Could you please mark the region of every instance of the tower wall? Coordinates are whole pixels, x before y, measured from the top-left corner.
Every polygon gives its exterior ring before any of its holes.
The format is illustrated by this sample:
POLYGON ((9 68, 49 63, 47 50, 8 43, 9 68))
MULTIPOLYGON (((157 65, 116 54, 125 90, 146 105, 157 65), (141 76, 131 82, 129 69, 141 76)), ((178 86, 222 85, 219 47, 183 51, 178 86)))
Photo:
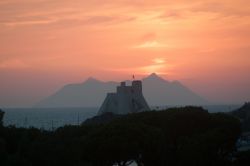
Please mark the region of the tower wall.
POLYGON ((98 112, 98 114, 102 114, 106 112, 111 112, 115 113, 117 110, 118 103, 117 98, 117 94, 115 93, 108 93, 105 99, 98 112))
POLYGON ((99 110, 98 114, 101 114, 107 112, 111 112, 117 114, 125 114, 146 111, 150 110, 150 109, 143 95, 142 90, 142 82, 138 80, 134 81, 133 81, 131 86, 126 86, 126 82, 121 82, 121 85, 117 87, 117 92, 115 93, 109 93, 103 103, 100 109, 99 110))
POLYGON ((134 92, 135 93, 142 93, 142 82, 138 80, 137 81, 133 81, 132 84, 132 89, 134 92))

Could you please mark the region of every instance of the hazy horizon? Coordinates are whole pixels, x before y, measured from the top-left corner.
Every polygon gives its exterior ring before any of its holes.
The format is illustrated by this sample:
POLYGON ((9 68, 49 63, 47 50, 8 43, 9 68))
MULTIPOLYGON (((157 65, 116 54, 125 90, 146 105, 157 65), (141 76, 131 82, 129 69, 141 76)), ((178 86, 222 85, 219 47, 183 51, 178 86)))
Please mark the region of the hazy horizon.
MULTIPOLYGON (((40 99, 34 102, 29 105, 17 105, 13 104, 2 106, 4 108, 59 108, 98 108, 104 99, 106 95, 105 91, 110 92, 115 92, 116 86, 120 84, 121 81, 126 81, 128 85, 130 85, 132 80, 132 79, 123 80, 119 81, 109 80, 110 81, 101 80, 97 78, 93 77, 88 77, 87 79, 81 82, 72 83, 66 84, 63 86, 50 92, 47 96, 43 96, 39 98, 40 99), (81 89, 78 89, 82 87, 83 89, 85 84, 88 84, 92 82, 94 84, 97 82, 108 85, 109 89, 108 91, 105 87, 101 92, 96 91, 92 91, 92 95, 96 96, 96 101, 89 101, 92 103, 96 103, 96 104, 92 106, 86 105, 78 106, 80 105, 67 106, 63 106, 63 102, 62 105, 57 107, 53 106, 47 106, 45 105, 41 107, 37 105, 38 103, 42 101, 48 97, 55 95, 59 93, 64 93, 65 88, 73 86, 78 87, 80 84, 79 88, 77 88, 79 92, 75 94, 75 92, 70 90, 68 95, 72 95, 72 93, 76 95, 77 96, 80 95, 79 98, 81 95, 80 101, 82 98, 83 104, 84 102, 84 98, 88 98, 88 94, 81 94, 81 89), (100 98, 100 93, 103 93, 103 98, 102 96, 100 100, 98 103, 98 98, 100 98)), ((160 106, 176 106, 195 105, 200 106, 200 105, 204 106, 213 105, 241 105, 247 101, 237 102, 223 102, 219 101, 209 100, 203 96, 202 96, 183 84, 177 80, 167 80, 162 77, 161 76, 154 73, 153 73, 145 77, 141 78, 141 80, 147 79, 147 78, 151 77, 150 81, 151 80, 154 80, 155 85, 151 85, 153 82, 145 85, 143 83, 143 93, 147 95, 146 98, 151 97, 149 98, 155 97, 154 101, 161 101, 162 104, 153 104, 149 103, 151 107, 160 106), (162 101, 162 96, 163 94, 156 95, 161 91, 162 93, 167 92, 169 91, 164 88, 175 88, 173 87, 168 87, 168 86, 172 84, 175 84, 175 82, 179 82, 181 86, 183 86, 188 89, 196 95, 198 95, 200 98, 206 102, 202 104, 201 103, 191 104, 172 104, 170 100, 172 99, 165 99, 166 103, 162 101), (168 85, 167 86, 167 87, 162 87, 163 89, 162 90, 159 89, 158 84, 157 86, 158 79, 164 79, 168 85), (155 86, 155 88, 148 88, 152 86, 155 86)), ((92 89, 93 90, 96 88, 100 89, 93 84, 92 89)), ((79 99, 75 99, 76 100, 75 102, 80 102, 79 99)), ((73 98, 69 102, 74 102, 73 98)), ((179 100, 183 102, 183 98, 179 100)), ((176 89, 177 91, 181 90, 182 91, 181 89, 176 89)), ((62 98, 67 97, 65 96, 61 96, 62 98)), ((175 94, 171 94, 175 96, 177 95, 175 94)), ((165 97, 169 97, 168 95, 165 97)))
POLYGON ((46 97, 54 93, 65 85, 72 83, 81 83, 89 77, 93 77, 103 81, 121 81, 131 79, 134 74, 137 79, 141 79, 152 73, 156 73, 167 80, 177 80, 199 95, 212 102, 228 104, 240 104, 250 100, 250 79, 249 75, 250 63, 250 8, 250 1, 242 0, 234 1, 222 0, 218 2, 214 0, 194 1, 183 0, 179 1, 153 0, 118 0, 114 1, 108 0, 99 1, 95 0, 90 1, 44 0, 35 1, 31 0, 1 0, 0 7, 0 107, 29 107, 46 97))

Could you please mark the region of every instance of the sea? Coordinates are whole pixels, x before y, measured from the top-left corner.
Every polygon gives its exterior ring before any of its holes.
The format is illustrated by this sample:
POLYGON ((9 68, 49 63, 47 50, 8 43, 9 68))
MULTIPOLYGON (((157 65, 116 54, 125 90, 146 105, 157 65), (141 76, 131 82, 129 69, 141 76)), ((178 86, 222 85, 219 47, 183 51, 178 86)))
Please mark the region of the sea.
MULTIPOLYGON (((33 127, 45 130, 54 130, 60 127, 67 125, 79 125, 87 119, 97 115, 98 109, 100 109, 96 107, 90 108, 1 108, 5 113, 3 121, 5 126, 11 126, 28 128, 33 127)), ((240 105, 211 105, 207 106, 202 106, 211 113, 222 112, 228 112, 236 109, 240 107, 240 105)), ((163 109, 173 107, 181 107, 179 106, 166 106, 161 108, 152 107, 152 109, 163 109)))
POLYGON ((54 130, 59 127, 67 125, 79 125, 87 119, 92 117, 96 115, 98 111, 98 108, 8 108, 4 109, 1 109, 5 112, 3 122, 4 122, 4 126, 12 126, 30 128, 28 127, 33 127, 46 130, 54 130))

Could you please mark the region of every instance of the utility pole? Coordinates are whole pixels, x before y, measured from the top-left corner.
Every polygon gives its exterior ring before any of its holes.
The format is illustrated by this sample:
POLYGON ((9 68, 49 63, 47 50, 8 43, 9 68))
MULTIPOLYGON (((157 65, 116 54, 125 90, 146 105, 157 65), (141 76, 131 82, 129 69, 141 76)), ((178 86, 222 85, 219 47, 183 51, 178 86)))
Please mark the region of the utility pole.
POLYGON ((25 117, 24 122, 24 127, 27 128, 28 126, 28 121, 27 117, 25 117))
POLYGON ((54 131, 54 124, 53 119, 51 125, 51 130, 54 131))
POLYGON ((78 127, 80 124, 79 113, 78 111, 77 122, 78 127))

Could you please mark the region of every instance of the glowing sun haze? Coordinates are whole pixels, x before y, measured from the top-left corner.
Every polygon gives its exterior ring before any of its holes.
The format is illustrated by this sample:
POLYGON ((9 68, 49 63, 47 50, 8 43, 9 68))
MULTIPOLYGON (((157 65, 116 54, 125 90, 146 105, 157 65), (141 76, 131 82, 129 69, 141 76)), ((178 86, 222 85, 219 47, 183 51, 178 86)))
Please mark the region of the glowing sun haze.
POLYGON ((250 99, 250 79, 249 75, 250 67, 250 0, 182 0, 178 1, 162 0, 78 0, 71 1, 66 0, 0 0, 0 89, 2 93, 0 97, 0 106, 30 106, 42 98, 52 93, 65 84, 75 82, 81 82, 90 76, 103 80, 114 80, 118 81, 128 79, 134 74, 140 79, 151 73, 154 72, 169 80, 179 80, 196 92, 209 100, 230 103, 239 103, 250 99))

